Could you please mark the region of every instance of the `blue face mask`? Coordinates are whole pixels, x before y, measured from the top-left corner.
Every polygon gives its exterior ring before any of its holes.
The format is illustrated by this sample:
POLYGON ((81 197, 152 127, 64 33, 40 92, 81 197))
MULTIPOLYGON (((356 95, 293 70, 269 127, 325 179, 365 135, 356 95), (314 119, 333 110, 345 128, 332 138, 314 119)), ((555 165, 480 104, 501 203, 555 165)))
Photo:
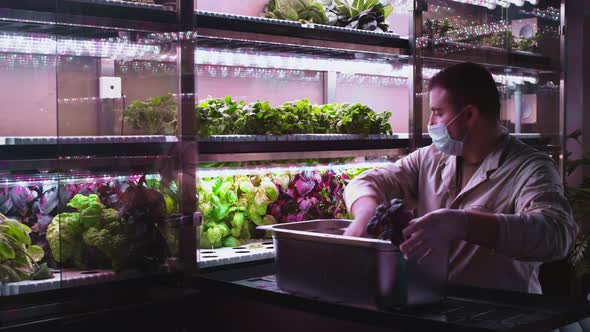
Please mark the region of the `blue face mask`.
POLYGON ((433 143, 438 150, 442 152, 450 155, 461 156, 463 152, 463 141, 453 139, 449 134, 447 127, 461 115, 467 108, 465 108, 455 116, 448 124, 444 124, 428 125, 427 127, 429 135, 432 139, 433 143))

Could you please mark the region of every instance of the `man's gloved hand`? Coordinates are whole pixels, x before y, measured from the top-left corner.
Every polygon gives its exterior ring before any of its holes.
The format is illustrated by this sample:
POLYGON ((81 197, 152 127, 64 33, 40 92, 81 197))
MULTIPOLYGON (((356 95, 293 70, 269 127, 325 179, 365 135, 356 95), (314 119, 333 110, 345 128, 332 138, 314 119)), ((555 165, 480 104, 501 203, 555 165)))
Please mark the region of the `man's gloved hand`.
POLYGON ((443 209, 439 209, 423 216, 412 220, 409 225, 402 231, 406 239, 399 247, 406 259, 417 259, 419 263, 425 257, 434 249, 446 244, 447 246, 451 241, 458 240, 465 240, 467 235, 467 215, 463 210, 443 209))

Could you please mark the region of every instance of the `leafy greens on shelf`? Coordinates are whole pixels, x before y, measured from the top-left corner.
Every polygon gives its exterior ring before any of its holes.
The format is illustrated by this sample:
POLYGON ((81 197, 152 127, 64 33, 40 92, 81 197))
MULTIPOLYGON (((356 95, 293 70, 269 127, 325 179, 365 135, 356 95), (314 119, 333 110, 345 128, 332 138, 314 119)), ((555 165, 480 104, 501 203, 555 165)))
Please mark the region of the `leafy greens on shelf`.
POLYGON ((129 186, 123 193, 120 198, 122 205, 118 212, 118 216, 126 227, 128 240, 128 245, 125 252, 127 261, 130 265, 143 271, 154 271, 170 255, 171 250, 168 242, 161 229, 166 226, 166 201, 163 195, 156 190, 149 188, 146 184, 146 177, 145 175, 136 183, 130 182, 129 186))
POLYGON ((270 0, 264 8, 262 15, 268 18, 329 25, 333 25, 353 29, 367 30, 371 31, 379 29, 384 32, 389 32, 389 25, 385 20, 393 12, 393 6, 385 1, 375 0, 270 0))
POLYGON ((352 29, 369 30, 371 31, 379 29, 385 32, 389 32, 389 25, 386 20, 386 19, 392 12, 394 8, 390 3, 383 2, 379 0, 334 0, 334 4, 329 11, 333 12, 338 17, 335 25, 352 29))
POLYGON ((321 2, 313 0, 270 0, 264 8, 263 16, 267 18, 278 19, 283 20, 298 21, 307 23, 328 24, 329 20, 325 8, 321 2))
MULTIPOLYGON (((114 194, 106 186, 98 187, 105 189, 97 194, 76 194, 67 204, 68 211, 56 215, 48 226, 46 235, 53 257, 56 261, 65 265, 83 269, 90 268, 111 268, 117 272, 127 269, 154 270, 172 253, 177 251, 177 241, 165 218, 167 210, 174 211, 175 207, 171 201, 168 205, 165 197, 157 191, 148 187, 144 176, 137 183, 130 181, 124 188, 117 188, 114 194), (110 205, 119 209, 108 208, 102 201, 110 201, 113 195, 116 196, 117 203, 110 205)), ((162 187, 157 183, 151 181, 151 187, 162 187)))
POLYGON ((125 265, 125 249, 127 245, 126 227, 120 221, 117 210, 105 207, 96 194, 91 194, 87 196, 80 194, 76 194, 67 205, 74 212, 64 212, 55 216, 47 229, 47 238, 53 257, 57 262, 70 263, 76 267, 83 268, 111 267, 117 271, 122 269, 125 265))
POLYGON ((352 168, 345 171, 309 171, 291 174, 281 173, 201 178, 198 183, 199 208, 203 216, 203 223, 199 228, 199 248, 237 247, 254 238, 264 238, 267 234, 256 230, 257 226, 322 218, 343 218, 348 216, 342 195, 347 182, 365 170, 352 168))
POLYGON ((299 134, 360 134, 364 136, 371 134, 392 134, 391 126, 388 122, 391 116, 390 112, 377 113, 367 106, 358 103, 354 104, 337 104, 315 105, 306 99, 286 103, 274 109, 269 103, 259 101, 247 104, 243 101, 235 102, 229 96, 222 99, 209 98, 199 104, 196 108, 198 135, 202 137, 213 135, 276 135, 299 134))
POLYGON ((140 129, 144 135, 174 135, 177 131, 177 103, 171 94, 166 96, 159 96, 151 98, 145 101, 134 100, 123 114, 124 123, 129 124, 135 129, 140 129))
POLYGON ((7 218, 2 214, 0 214, 0 282, 15 282, 33 279, 35 280, 51 278, 52 276, 46 263, 39 265, 38 263, 44 256, 44 252, 41 247, 32 244, 29 236, 31 229, 24 224, 16 220, 7 218))

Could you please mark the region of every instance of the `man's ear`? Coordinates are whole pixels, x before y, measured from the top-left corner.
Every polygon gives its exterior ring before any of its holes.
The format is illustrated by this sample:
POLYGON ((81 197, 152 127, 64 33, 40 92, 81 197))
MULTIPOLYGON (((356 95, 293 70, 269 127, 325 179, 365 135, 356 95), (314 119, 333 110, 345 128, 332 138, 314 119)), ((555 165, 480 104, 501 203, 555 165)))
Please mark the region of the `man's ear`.
POLYGON ((479 121, 480 117, 481 117, 481 113, 478 107, 477 107, 473 105, 468 105, 466 109, 465 108, 465 112, 467 116, 467 121, 471 124, 475 123, 475 122, 479 121))

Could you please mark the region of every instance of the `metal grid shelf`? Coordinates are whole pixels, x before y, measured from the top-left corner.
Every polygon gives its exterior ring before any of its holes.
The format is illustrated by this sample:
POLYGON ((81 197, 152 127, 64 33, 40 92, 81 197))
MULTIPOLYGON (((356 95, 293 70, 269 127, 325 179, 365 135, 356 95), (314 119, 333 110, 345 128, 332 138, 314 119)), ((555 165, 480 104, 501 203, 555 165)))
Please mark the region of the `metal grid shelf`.
POLYGON ((494 67, 505 67, 530 70, 540 72, 558 72, 560 69, 560 65, 556 63, 550 58, 541 54, 521 51, 507 51, 506 49, 484 46, 476 46, 465 43, 455 42, 451 42, 444 45, 450 48, 446 52, 442 52, 436 49, 422 49, 424 61, 430 61, 459 62, 468 61, 477 62, 494 67))
POLYGON ((90 4, 106 5, 118 7, 139 8, 146 8, 158 10, 170 11, 174 11, 174 8, 165 6, 160 4, 151 4, 147 3, 137 2, 118 0, 64 0, 67 2, 92 3, 90 4))
POLYGON ((265 259, 271 259, 275 257, 274 246, 272 240, 258 240, 238 247, 230 248, 206 249, 199 249, 197 252, 197 266, 200 268, 206 268, 223 265, 255 261, 265 259))
POLYGON ((359 59, 366 60, 377 59, 381 60, 394 58, 404 63, 407 62, 407 57, 402 55, 392 54, 385 54, 377 52, 354 50, 348 50, 331 47, 310 46, 285 43, 271 42, 265 41, 265 42, 249 40, 203 36, 197 37, 197 44, 199 48, 211 48, 227 50, 264 52, 281 54, 285 53, 311 56, 329 59, 357 60, 359 59))
POLYGON ((178 31, 176 12, 171 8, 162 5, 146 4, 114 0, 62 0, 50 1, 28 0, 3 0, 0 4, 0 18, 3 22, 1 29, 8 31, 55 34, 62 36, 74 36, 90 38, 109 38, 118 36, 118 29, 141 31, 178 31))
POLYGON ((394 149, 400 149, 409 147, 409 138, 405 135, 374 135, 364 139, 357 135, 342 135, 330 134, 322 135, 305 134, 301 135, 272 136, 274 135, 262 136, 251 135, 241 136, 226 136, 212 137, 199 141, 199 154, 206 154, 260 153, 293 152, 334 151, 369 150, 394 149))
POLYGON ((348 43, 404 49, 408 50, 410 46, 408 39, 400 38, 400 36, 392 33, 359 30, 315 24, 306 24, 298 22, 270 19, 266 18, 235 15, 203 11, 196 11, 195 13, 197 24, 200 28, 204 28, 275 35, 289 37, 294 37, 348 43))
POLYGON ((140 277, 141 276, 138 272, 120 273, 118 274, 109 270, 90 270, 86 271, 78 270, 66 270, 60 271, 58 270, 53 272, 55 277, 42 280, 31 280, 9 283, 0 283, 0 296, 11 296, 70 287, 83 286, 121 280, 140 277))
POLYGON ((175 136, 77 136, 73 137, 0 137, 0 161, 38 160, 59 159, 64 163, 75 160, 86 160, 90 166, 94 158, 129 158, 146 157, 169 156, 175 151, 178 140, 175 136))

